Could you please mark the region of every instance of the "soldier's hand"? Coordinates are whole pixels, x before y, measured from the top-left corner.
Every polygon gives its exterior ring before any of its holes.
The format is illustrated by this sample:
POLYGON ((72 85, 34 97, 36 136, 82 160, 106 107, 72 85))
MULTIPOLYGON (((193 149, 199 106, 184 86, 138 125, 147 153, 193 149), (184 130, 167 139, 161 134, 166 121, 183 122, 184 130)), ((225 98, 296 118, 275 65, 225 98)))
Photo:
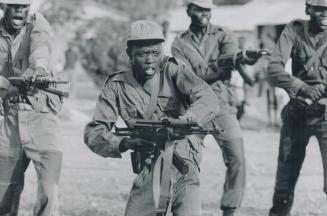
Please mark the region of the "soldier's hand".
POLYGON ((120 143, 119 147, 119 151, 122 153, 125 152, 130 149, 135 151, 152 152, 153 152, 155 147, 155 143, 139 138, 124 138, 120 143))
POLYGON ((36 68, 33 73, 32 77, 32 81, 34 81, 37 79, 35 78, 41 77, 45 77, 49 75, 49 74, 44 68, 40 67, 36 67, 36 68))
POLYGON ((241 64, 253 65, 258 61, 259 57, 258 55, 254 55, 258 52, 253 50, 252 50, 249 50, 241 52, 237 55, 239 56, 239 60, 241 64))
POLYGON ((325 90, 325 86, 322 84, 318 84, 310 86, 310 85, 305 84, 299 91, 299 95, 304 96, 302 97, 308 98, 315 102, 316 101, 317 101, 324 96, 325 90))

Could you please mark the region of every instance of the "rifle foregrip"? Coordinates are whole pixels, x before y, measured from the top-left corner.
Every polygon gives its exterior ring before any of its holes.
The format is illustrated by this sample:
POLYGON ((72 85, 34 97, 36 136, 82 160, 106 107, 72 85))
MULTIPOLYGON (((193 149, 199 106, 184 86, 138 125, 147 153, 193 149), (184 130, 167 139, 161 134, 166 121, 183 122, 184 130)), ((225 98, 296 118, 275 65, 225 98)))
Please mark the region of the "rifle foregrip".
POLYGON ((176 152, 174 152, 173 155, 173 164, 182 175, 184 175, 188 173, 189 167, 188 165, 180 155, 176 152))

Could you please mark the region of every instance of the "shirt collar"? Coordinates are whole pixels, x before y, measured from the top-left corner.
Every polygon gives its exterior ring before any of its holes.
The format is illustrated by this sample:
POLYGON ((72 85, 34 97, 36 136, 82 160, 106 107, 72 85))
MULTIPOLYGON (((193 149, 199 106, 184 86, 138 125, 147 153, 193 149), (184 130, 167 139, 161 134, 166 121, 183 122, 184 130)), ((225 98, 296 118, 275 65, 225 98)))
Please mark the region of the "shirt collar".
MULTIPOLYGON (((214 27, 210 22, 207 27, 206 31, 204 35, 215 35, 216 33, 214 27)), ((191 31, 190 26, 186 32, 189 36, 189 37, 193 39, 197 38, 196 34, 195 33, 191 31)))

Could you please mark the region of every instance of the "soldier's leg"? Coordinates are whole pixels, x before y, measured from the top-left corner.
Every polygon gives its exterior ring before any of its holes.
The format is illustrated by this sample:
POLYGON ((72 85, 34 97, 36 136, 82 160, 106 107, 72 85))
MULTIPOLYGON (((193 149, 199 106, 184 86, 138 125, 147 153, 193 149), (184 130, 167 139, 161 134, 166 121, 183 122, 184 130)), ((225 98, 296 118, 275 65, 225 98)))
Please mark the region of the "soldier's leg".
POLYGON ((59 215, 58 209, 54 209, 56 203, 54 203, 56 195, 60 174, 62 161, 62 152, 59 146, 60 144, 58 137, 59 129, 58 119, 51 113, 37 113, 33 111, 22 111, 20 114, 20 129, 22 140, 24 140, 24 150, 28 158, 32 160, 37 173, 38 183, 37 201, 34 210, 34 215, 42 216, 55 215, 59 215))
POLYGON ((323 165, 324 183, 324 191, 327 195, 327 121, 325 121, 327 120, 323 121, 317 129, 315 133, 319 143, 321 153, 323 165))
POLYGON ((20 196, 24 186, 24 173, 30 161, 25 157, 23 153, 22 146, 19 135, 19 131, 17 123, 17 117, 14 115, 6 115, 4 120, 0 120, 0 215, 3 216, 8 216, 6 215, 14 216, 18 214, 18 210, 19 206, 20 196))
POLYGON ((134 216, 138 215, 147 216, 155 216, 155 211, 156 211, 153 194, 152 181, 152 174, 151 169, 145 167, 141 172, 135 179, 128 200, 125 210, 124 216, 134 216))
POLYGON ((0 155, 0 168, 1 172, 0 173, 0 216, 14 216, 18 215, 18 212, 20 200, 20 196, 23 190, 24 186, 24 173, 29 164, 29 160, 25 157, 18 159, 17 160, 11 157, 5 156, 0 155))
POLYGON ((224 186, 224 192, 221 201, 221 209, 226 210, 232 208, 232 209, 240 207, 243 198, 245 186, 245 177, 246 173, 245 166, 245 160, 244 151, 243 140, 240 127, 235 115, 231 114, 226 114, 215 118, 213 123, 225 131, 223 134, 215 136, 215 139, 221 148, 224 161, 225 165, 227 168, 224 186))
POLYGON ((197 166, 193 163, 189 161, 189 172, 184 176, 177 170, 174 167, 173 173, 174 183, 172 189, 172 206, 171 211, 173 214, 173 216, 201 216, 201 205, 200 188, 199 171, 197 166))
POLYGON ((305 155, 306 151, 306 146, 309 140, 310 136, 309 129, 304 126, 299 125, 295 124, 284 124, 281 130, 280 144, 279 149, 278 163, 277 170, 275 186, 275 190, 273 198, 273 205, 270 211, 269 216, 289 216, 291 208, 293 203, 294 193, 295 186, 298 179, 305 155))

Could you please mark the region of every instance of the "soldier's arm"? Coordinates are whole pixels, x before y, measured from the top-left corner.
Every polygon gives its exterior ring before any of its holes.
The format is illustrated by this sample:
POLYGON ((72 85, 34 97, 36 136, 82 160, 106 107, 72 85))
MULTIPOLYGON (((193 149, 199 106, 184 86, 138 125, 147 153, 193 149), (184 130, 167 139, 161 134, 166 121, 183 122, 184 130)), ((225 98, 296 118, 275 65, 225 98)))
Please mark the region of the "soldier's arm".
POLYGON ((41 14, 37 13, 36 15, 35 13, 35 19, 33 22, 33 27, 31 31, 30 38, 30 52, 29 59, 30 67, 33 71, 38 68, 41 68, 45 70, 43 71, 49 72, 50 70, 50 66, 52 47, 51 40, 52 30, 48 22, 41 14))
POLYGON ((209 85, 198 77, 187 68, 183 65, 180 65, 176 71, 174 75, 176 85, 180 93, 185 96, 186 100, 190 102, 190 106, 181 118, 184 119, 191 117, 197 121, 200 125, 204 125, 217 115, 220 111, 219 106, 219 102, 217 97, 209 85))
POLYGON ((288 60, 291 56, 292 51, 295 41, 295 35, 296 33, 293 27, 293 23, 289 23, 285 28, 282 33, 271 57, 270 62, 268 66, 267 76, 270 83, 274 86, 282 88, 286 90, 290 95, 290 96, 294 96, 298 94, 299 89, 305 85, 305 83, 296 77, 290 74, 285 71, 285 66, 288 60))
POLYGON ((92 151, 101 156, 106 157, 120 158, 119 145, 121 141, 124 137, 119 137, 110 132, 118 117, 118 111, 116 103, 115 89, 110 81, 104 86, 100 95, 97 100, 96 107, 92 121, 86 125, 84 132, 84 141, 86 144, 92 151))
POLYGON ((182 43, 178 40, 182 40, 181 39, 177 37, 178 38, 175 38, 172 44, 171 50, 172 54, 173 57, 181 64, 183 64, 191 70, 193 69, 192 66, 189 61, 186 57, 184 52, 183 50, 182 43))

